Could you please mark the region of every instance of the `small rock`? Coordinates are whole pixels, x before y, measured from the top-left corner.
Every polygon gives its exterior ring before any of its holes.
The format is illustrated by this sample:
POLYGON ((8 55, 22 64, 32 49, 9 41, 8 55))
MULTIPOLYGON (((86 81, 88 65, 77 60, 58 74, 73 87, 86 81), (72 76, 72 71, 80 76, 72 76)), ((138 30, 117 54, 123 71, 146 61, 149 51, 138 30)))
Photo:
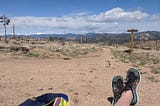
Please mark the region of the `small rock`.
POLYGON ((93 83, 93 81, 89 80, 89 83, 93 83))
POLYGON ((89 71, 91 73, 94 71, 89 71))
POLYGON ((67 85, 70 83, 67 82, 62 84, 67 85))
POLYGON ((52 90, 54 88, 48 88, 48 90, 52 90))
POLYGON ((97 79, 99 77, 96 76, 93 78, 97 79))
POLYGON ((86 75, 86 73, 85 73, 81 73, 79 74, 86 75))
POLYGON ((38 91, 42 91, 44 89, 42 88, 40 89, 38 89, 38 91))
POLYGON ((78 95, 78 92, 75 92, 74 95, 78 95))

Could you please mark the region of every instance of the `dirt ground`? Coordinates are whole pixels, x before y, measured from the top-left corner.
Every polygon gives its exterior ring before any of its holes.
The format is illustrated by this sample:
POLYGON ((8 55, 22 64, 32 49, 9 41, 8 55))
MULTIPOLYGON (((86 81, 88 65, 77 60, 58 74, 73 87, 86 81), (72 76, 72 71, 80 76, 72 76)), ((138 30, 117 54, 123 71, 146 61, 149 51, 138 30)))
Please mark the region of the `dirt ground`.
MULTIPOLYGON (((103 51, 98 55, 93 57, 83 58, 76 58, 68 60, 60 59, 45 59, 24 57, 20 57, 0 55, 0 106, 15 106, 23 102, 28 98, 39 96, 45 93, 65 93, 70 96, 71 106, 111 106, 109 102, 107 101, 107 97, 113 96, 111 88, 111 83, 113 76, 118 75, 122 75, 124 78, 127 70, 132 67, 132 63, 123 63, 116 59, 114 57, 111 53, 111 51, 108 47, 103 49, 103 51)), ((152 82, 146 79, 147 74, 142 74, 141 82, 139 88, 139 96, 140 100, 138 106, 158 106, 160 103, 158 98, 160 97, 160 82, 152 82)), ((141 67, 141 72, 144 73, 150 70, 146 67, 141 67)))

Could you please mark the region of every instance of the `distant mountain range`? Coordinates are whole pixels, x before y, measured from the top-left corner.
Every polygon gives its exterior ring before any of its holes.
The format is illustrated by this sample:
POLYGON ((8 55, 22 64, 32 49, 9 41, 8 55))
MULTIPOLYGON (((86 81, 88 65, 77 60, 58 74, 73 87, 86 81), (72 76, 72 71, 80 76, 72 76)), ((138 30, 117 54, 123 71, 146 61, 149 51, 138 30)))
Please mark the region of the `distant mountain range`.
MULTIPOLYGON (((129 42, 130 37, 130 33, 122 33, 118 34, 108 33, 93 33, 79 34, 68 33, 64 34, 37 34, 27 35, 27 36, 35 38, 49 38, 49 37, 54 39, 57 40, 66 40, 71 41, 69 40, 75 41, 79 41, 81 36, 83 36, 83 42, 88 43, 101 43, 99 42, 108 43, 124 43, 129 42)), ((144 31, 146 32, 141 32, 135 33, 135 36, 134 40, 136 41, 145 40, 160 40, 160 31, 144 31)), ((7 35, 10 36, 12 35, 7 35)), ((22 34, 21 36, 23 36, 22 34)))
MULTIPOLYGON (((95 43, 103 42, 104 43, 113 43, 111 44, 115 43, 119 43, 122 44, 128 42, 129 42, 130 38, 130 35, 132 34, 128 33, 115 34, 109 33, 100 33, 102 34, 88 35, 84 38, 85 43, 86 42, 95 43)), ((160 40, 160 32, 156 31, 144 31, 146 32, 141 32, 133 34, 135 35, 134 37, 134 41, 137 41, 146 40, 144 41, 149 40, 160 40)))

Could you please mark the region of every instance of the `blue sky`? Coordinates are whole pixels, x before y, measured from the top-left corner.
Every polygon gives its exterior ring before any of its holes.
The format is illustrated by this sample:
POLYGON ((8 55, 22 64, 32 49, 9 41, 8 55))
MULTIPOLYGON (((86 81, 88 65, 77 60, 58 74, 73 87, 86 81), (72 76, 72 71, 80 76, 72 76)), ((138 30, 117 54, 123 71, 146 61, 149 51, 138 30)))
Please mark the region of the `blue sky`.
MULTIPOLYGON (((140 31, 152 30, 156 31, 160 31, 160 0, 0 0, 0 17, 4 14, 11 19, 11 23, 7 27, 7 32, 12 34, 12 25, 15 24, 16 26, 16 30, 17 34, 27 34, 40 33, 38 34, 45 33, 86 33, 91 32, 106 33, 104 32, 121 33, 125 32, 129 28, 136 28, 140 31)), ((0 22, 0 34, 4 34, 3 26, 0 22)))

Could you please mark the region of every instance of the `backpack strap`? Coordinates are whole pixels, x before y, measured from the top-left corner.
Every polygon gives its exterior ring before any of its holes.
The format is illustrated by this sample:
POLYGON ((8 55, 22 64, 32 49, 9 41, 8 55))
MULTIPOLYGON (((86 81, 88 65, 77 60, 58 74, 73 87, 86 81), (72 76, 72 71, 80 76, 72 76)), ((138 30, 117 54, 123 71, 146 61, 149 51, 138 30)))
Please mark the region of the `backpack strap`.
POLYGON ((54 102, 53 106, 59 106, 60 102, 61 102, 61 98, 59 97, 57 97, 54 102))

